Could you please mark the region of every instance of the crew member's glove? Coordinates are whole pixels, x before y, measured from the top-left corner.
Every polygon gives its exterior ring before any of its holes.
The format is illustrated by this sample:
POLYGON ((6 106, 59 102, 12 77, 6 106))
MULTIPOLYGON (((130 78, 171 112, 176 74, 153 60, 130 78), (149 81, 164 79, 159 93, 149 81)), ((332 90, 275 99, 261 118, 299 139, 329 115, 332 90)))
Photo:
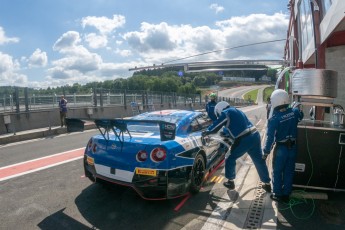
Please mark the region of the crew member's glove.
POLYGON ((302 110, 302 104, 299 102, 294 102, 296 101, 293 102, 291 107, 294 108, 299 108, 297 109, 302 110))
POLYGON ((219 135, 223 138, 229 138, 229 134, 225 132, 221 131, 220 133, 219 131, 219 135))
POLYGON ((210 134, 208 131, 202 131, 201 134, 202 137, 204 137, 210 134))
POLYGON ((262 155, 262 159, 265 160, 266 160, 269 154, 270 153, 265 153, 262 155))

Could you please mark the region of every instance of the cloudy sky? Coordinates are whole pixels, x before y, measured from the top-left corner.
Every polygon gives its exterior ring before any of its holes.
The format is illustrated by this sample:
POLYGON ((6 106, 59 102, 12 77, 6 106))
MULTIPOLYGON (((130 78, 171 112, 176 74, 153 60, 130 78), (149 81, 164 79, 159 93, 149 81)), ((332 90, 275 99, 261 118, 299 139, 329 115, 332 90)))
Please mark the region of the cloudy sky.
POLYGON ((289 14, 287 7, 288 0, 132 0, 57 0, 53 1, 43 0, 1 0, 0 7, 0 86, 9 85, 46 88, 76 83, 83 84, 93 81, 101 81, 132 76, 129 68, 166 63, 178 59, 196 55, 178 62, 186 62, 239 59, 282 59, 283 55, 284 41, 233 49, 232 47, 282 39, 286 38, 289 14), (214 52, 204 55, 200 54, 223 49, 227 51, 214 52))

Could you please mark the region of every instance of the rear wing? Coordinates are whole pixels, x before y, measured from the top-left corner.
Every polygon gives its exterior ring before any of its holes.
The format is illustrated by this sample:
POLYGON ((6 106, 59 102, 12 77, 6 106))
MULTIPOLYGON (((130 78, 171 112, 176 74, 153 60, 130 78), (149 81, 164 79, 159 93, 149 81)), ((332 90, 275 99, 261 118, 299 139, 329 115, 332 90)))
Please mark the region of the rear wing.
POLYGON ((158 120, 144 120, 124 119, 95 119, 94 122, 102 135, 104 139, 109 140, 109 131, 113 131, 113 132, 118 139, 123 142, 124 138, 124 133, 126 133, 131 137, 130 131, 127 129, 128 123, 134 124, 132 123, 143 123, 158 124, 159 126, 160 136, 160 140, 163 141, 173 140, 175 139, 176 129, 176 124, 158 120))

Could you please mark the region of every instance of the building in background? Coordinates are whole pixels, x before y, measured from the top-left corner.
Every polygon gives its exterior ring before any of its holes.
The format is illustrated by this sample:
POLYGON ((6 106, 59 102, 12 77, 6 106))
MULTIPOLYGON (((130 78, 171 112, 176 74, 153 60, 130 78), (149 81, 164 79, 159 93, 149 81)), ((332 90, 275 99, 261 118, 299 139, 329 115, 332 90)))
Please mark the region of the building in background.
MULTIPOLYGON (((328 69, 337 71, 338 75, 338 87, 337 91, 338 95, 334 102, 335 104, 345 105, 345 75, 345 0, 289 0, 288 7, 291 12, 284 55, 285 59, 290 61, 289 65, 301 69, 311 68, 322 69, 328 69)), ((316 119, 323 120, 325 113, 325 108, 316 107, 316 119)))

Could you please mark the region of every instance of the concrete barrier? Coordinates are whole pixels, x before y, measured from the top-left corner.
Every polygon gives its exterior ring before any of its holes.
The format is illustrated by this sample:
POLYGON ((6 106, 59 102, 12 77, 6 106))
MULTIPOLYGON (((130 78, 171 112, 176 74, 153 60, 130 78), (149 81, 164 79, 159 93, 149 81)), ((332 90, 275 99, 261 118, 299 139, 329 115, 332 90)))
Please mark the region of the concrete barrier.
MULTIPOLYGON (((51 132, 52 128, 56 126, 60 126, 60 120, 59 109, 55 108, 57 109, 37 110, 26 112, 18 113, 8 113, 0 114, 0 135, 10 133, 14 134, 17 132, 36 129, 45 128, 51 132)), ((67 117, 72 118, 88 119, 111 118, 121 118, 125 117, 132 116, 132 110, 130 106, 116 105, 118 106, 114 106, 102 107, 72 107, 68 108, 67 117)), ((170 104, 164 104, 154 105, 155 110, 170 109, 176 109, 197 110, 205 108, 205 103, 191 104, 192 103, 174 105, 169 103, 170 104)), ((51 133, 43 134, 44 135, 52 135, 51 133)), ((58 130, 53 132, 59 132, 58 130)))

